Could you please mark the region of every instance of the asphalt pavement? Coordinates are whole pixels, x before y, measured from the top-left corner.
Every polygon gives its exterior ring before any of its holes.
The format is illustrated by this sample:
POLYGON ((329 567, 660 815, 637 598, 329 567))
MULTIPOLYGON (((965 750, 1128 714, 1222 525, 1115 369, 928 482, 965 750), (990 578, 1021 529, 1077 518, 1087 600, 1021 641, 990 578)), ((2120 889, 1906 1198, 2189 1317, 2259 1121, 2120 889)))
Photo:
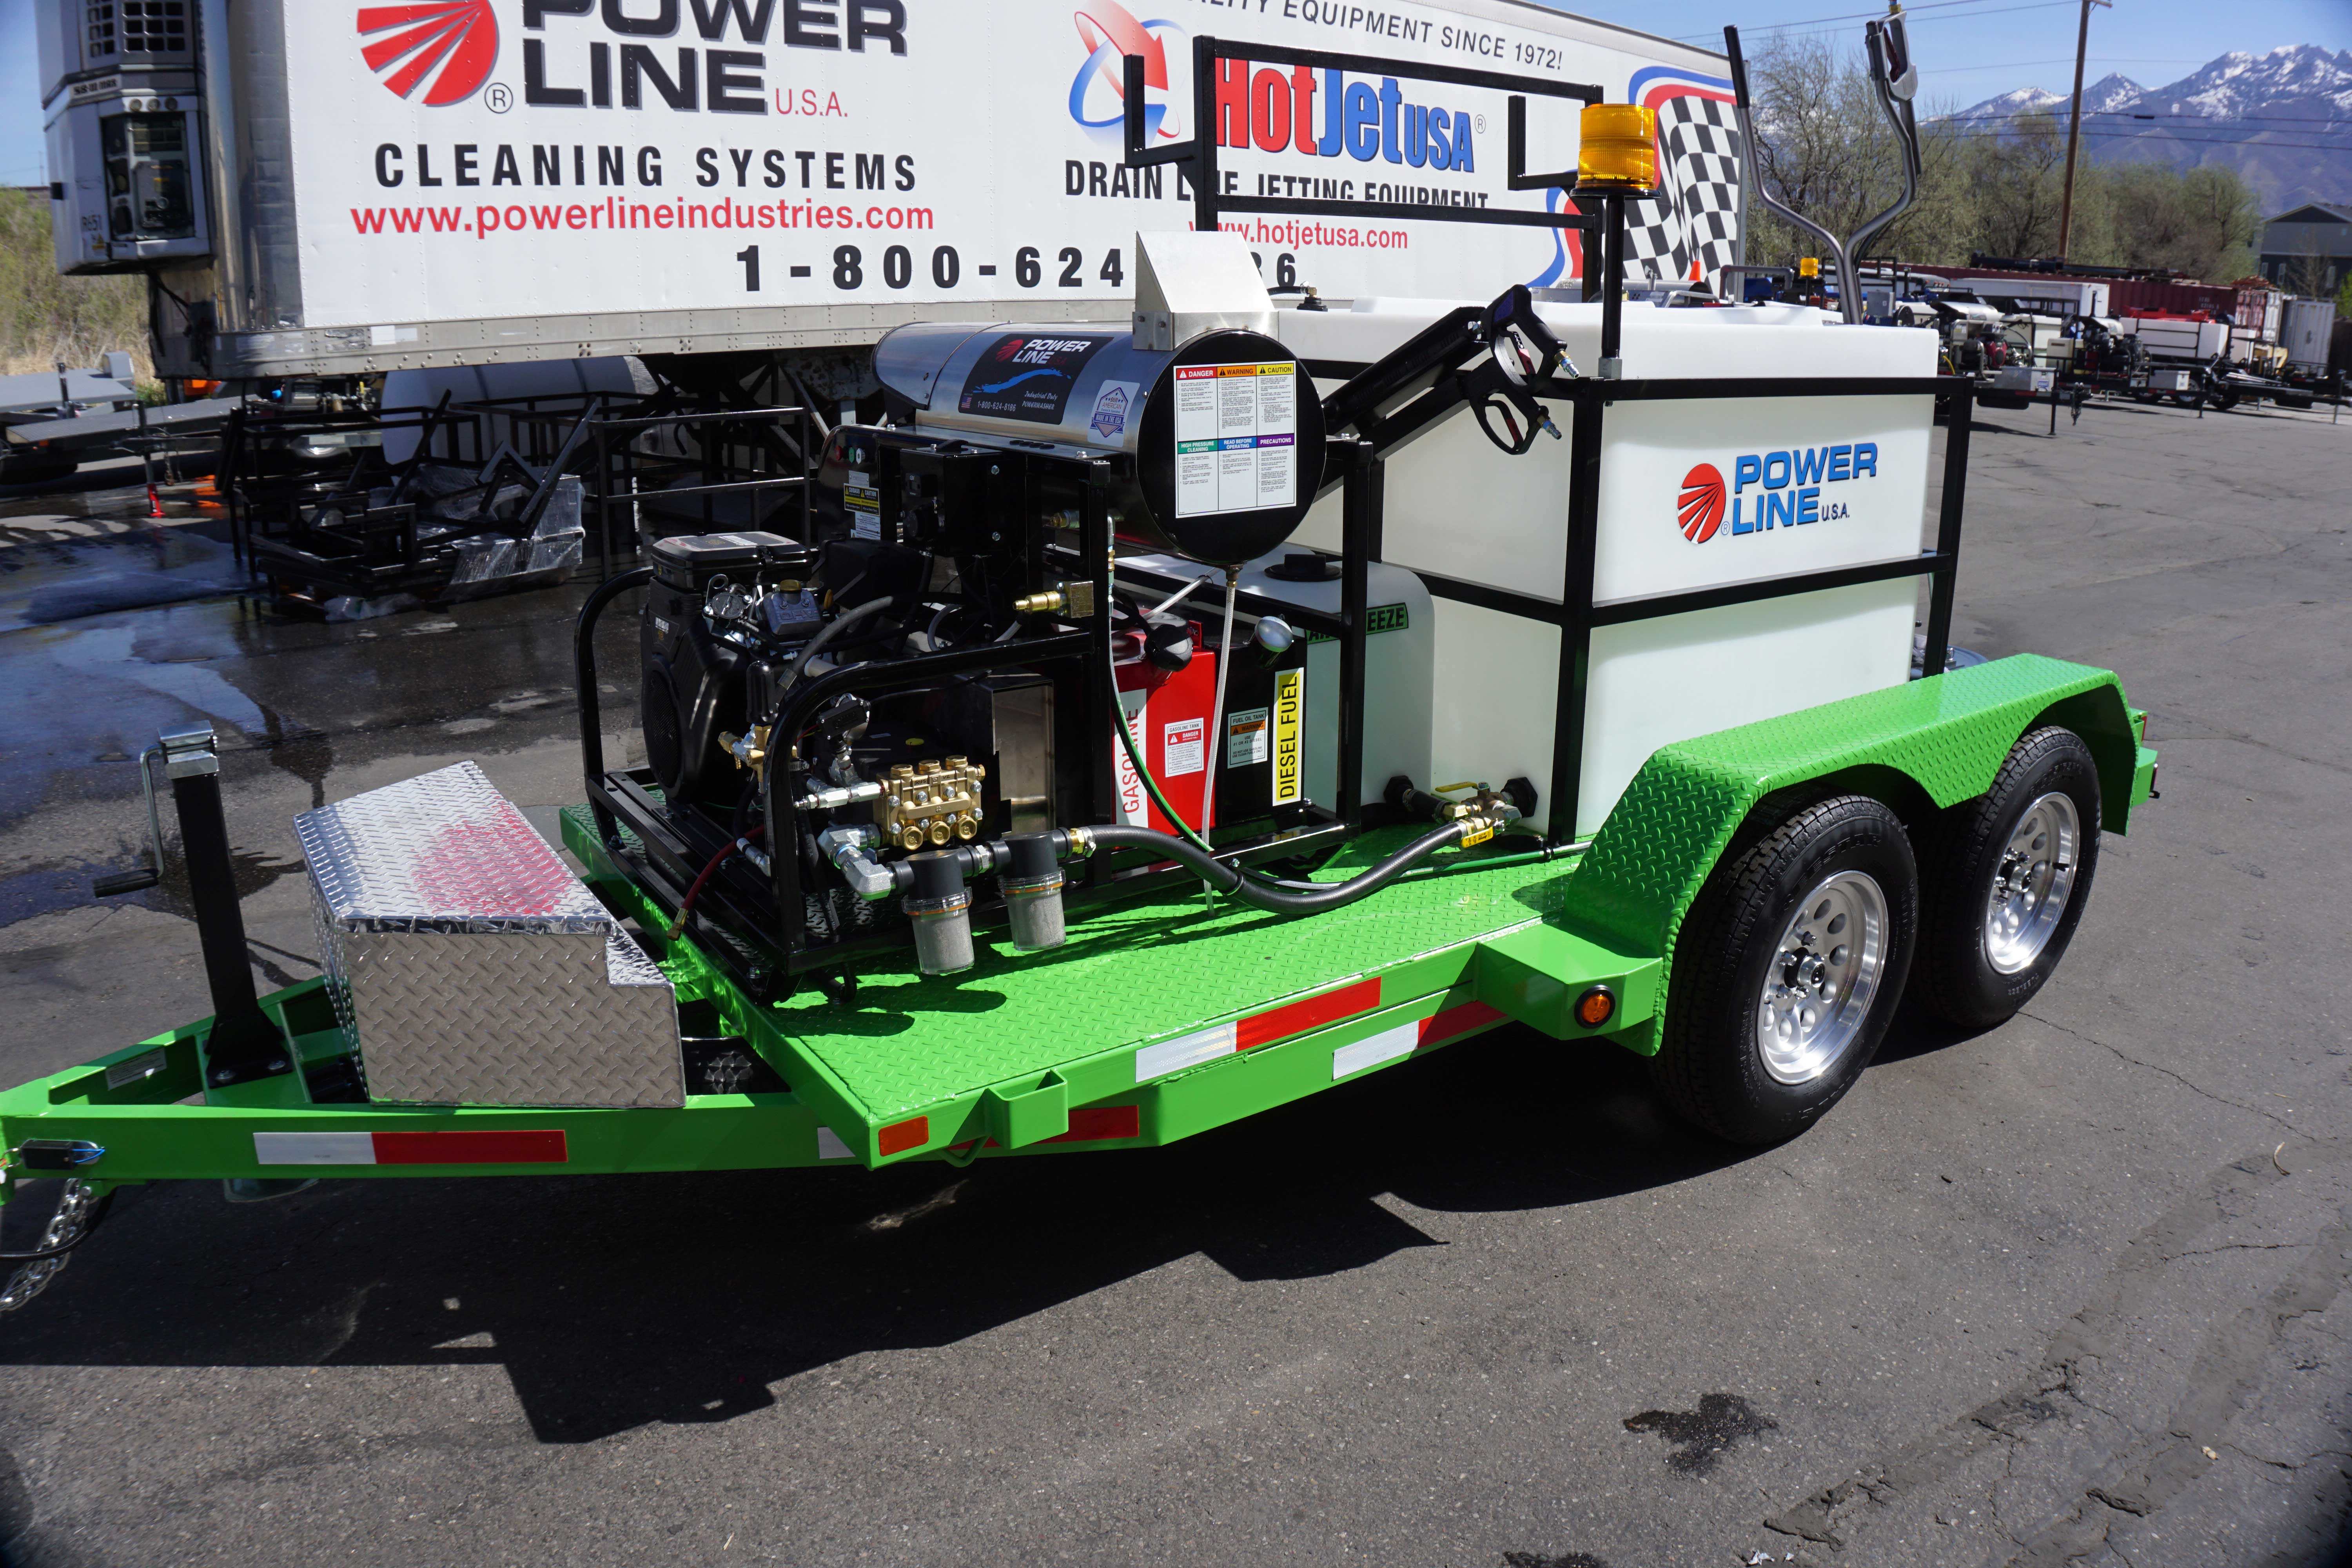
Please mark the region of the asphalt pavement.
MULTIPOLYGON (((2095 405, 2050 437, 2044 411, 1979 416, 1955 638, 1990 655, 2035 650, 2119 670, 2163 752, 2162 797, 2106 841, 2090 909, 2057 979, 2008 1026, 1963 1037, 1906 1014, 1851 1097, 1798 1142, 1737 1152, 1665 1118, 1630 1057, 1512 1030, 1163 1151, 856 1173, 335 1183, 256 1205, 194 1183, 136 1190, 45 1295, 0 1328, 0 1553, 26 1568, 195 1563, 1327 1563, 1633 1568, 1654 1564, 2332 1564, 2352 1519, 2352 1039, 2351 428, 2315 416, 2095 405)), ((244 597, 216 521, 138 519, 137 497, 99 487, 0 506, 0 1082, 51 1072, 209 1010, 183 885, 100 904, 89 879, 134 863, 145 837, 131 759, 163 728, 209 716, 228 738, 224 780, 256 970, 268 985, 317 972, 293 814, 467 756, 543 825, 578 792, 569 616, 585 584, 335 626, 284 619, 244 597)), ((614 745, 628 746, 634 633, 622 624, 604 655, 614 745)), ((5 1236, 29 1242, 49 1190, 27 1184, 5 1236)))

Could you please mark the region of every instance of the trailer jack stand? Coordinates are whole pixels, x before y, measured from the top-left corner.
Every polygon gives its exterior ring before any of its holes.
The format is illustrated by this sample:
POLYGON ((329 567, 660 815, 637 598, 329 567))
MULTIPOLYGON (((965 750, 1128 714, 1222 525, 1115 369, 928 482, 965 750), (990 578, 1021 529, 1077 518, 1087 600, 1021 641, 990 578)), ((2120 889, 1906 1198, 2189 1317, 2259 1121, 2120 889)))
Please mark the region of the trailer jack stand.
POLYGON ((222 1087, 289 1071, 294 1057, 281 1031, 260 1008, 253 981, 220 793, 216 737, 208 724, 161 736, 166 776, 170 779, 181 828, 184 855, 215 1019, 202 1045, 206 1087, 222 1087))

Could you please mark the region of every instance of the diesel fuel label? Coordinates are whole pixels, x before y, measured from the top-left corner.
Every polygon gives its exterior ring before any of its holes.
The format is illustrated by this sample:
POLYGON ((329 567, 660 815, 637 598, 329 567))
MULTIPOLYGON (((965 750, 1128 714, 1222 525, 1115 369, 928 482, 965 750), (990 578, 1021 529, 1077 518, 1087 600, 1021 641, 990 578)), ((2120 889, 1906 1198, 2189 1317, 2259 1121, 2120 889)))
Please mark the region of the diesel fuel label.
POLYGON ((1176 368, 1174 412, 1178 517, 1293 506, 1297 491, 1296 361, 1250 363, 1182 366, 1176 368))

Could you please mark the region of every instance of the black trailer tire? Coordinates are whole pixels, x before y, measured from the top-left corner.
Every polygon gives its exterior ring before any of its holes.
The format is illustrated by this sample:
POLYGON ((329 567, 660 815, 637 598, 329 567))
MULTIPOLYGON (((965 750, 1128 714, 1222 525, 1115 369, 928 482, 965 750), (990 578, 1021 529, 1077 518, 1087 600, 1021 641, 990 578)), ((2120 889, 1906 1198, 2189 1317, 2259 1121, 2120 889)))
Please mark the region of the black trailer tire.
POLYGON ((2015 745, 1986 794, 1947 813, 1928 858, 1919 961, 1922 993, 1932 1011, 1959 1028, 1986 1028, 2010 1019, 2042 987, 2063 955, 2089 899, 2098 855, 2101 793, 2095 760, 2084 742, 2072 731, 2053 726, 2032 731, 2015 745))
POLYGON ((1745 852, 1718 865, 1694 903, 1677 941, 1672 991, 1651 1076, 1662 1097, 1684 1118, 1729 1142, 1750 1145, 1776 1144, 1800 1134, 1846 1093, 1876 1052, 1904 989, 1917 928, 1917 876, 1912 849, 1900 820, 1885 805, 1864 795, 1840 795, 1799 808, 1745 852))

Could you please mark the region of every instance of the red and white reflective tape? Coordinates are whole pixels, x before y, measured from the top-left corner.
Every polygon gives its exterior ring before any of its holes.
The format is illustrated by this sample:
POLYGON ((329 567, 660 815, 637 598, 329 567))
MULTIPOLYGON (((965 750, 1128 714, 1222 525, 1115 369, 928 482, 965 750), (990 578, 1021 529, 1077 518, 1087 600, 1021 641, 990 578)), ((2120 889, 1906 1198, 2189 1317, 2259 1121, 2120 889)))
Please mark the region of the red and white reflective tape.
POLYGON ((569 1163, 566 1133, 560 1130, 320 1132, 254 1132, 253 1141, 257 1163, 264 1166, 307 1165, 496 1165, 569 1163))
POLYGON ((1381 981, 1374 977, 1299 1001, 1197 1031, 1138 1050, 1136 1058, 1136 1081, 1140 1083, 1227 1056, 1239 1054, 1380 1007, 1381 981))
POLYGON ((1334 1050, 1332 1075, 1335 1080, 1378 1065, 1408 1056, 1417 1049, 1440 1043, 1505 1020, 1505 1014, 1483 1003, 1471 1002, 1443 1010, 1426 1018, 1401 1024, 1334 1050))

